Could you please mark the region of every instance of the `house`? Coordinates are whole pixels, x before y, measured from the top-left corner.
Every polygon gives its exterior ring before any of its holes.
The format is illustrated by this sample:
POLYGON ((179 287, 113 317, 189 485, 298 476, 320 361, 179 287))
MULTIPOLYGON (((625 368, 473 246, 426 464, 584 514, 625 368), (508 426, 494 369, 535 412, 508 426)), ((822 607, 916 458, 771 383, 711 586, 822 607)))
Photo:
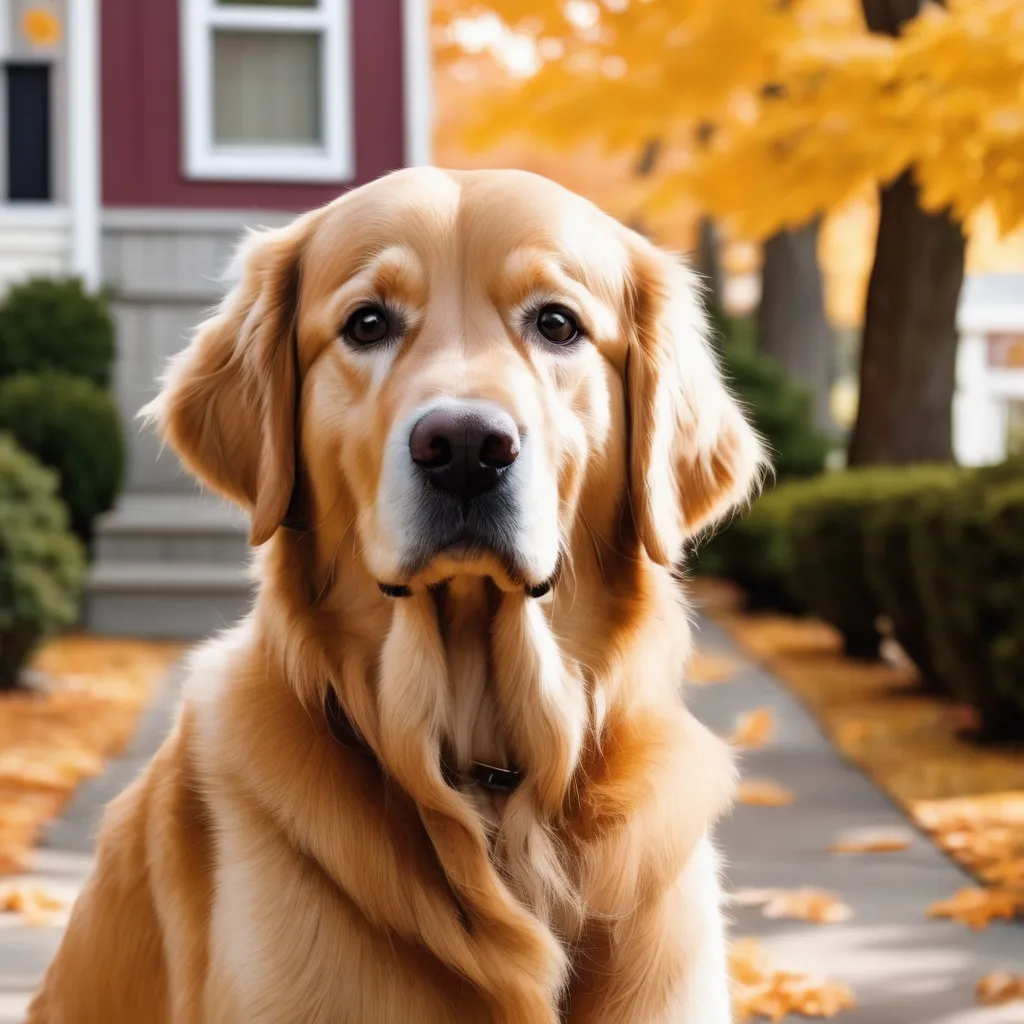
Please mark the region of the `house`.
POLYGON ((958 328, 960 332, 954 412, 954 452, 958 461, 966 465, 981 465, 1001 461, 1011 454, 1024 452, 1024 273, 989 273, 969 275, 965 281, 958 309, 958 328))
POLYGON ((111 293, 119 350, 115 387, 130 446, 126 489, 116 509, 99 524, 85 613, 87 626, 105 633, 178 637, 206 636, 234 620, 249 601, 245 518, 198 490, 192 480, 132 418, 151 396, 160 369, 224 292, 221 276, 237 240, 248 226, 273 226, 389 170, 430 160, 429 13, 422 0, 0 0, 0 49, 4 57, 3 137, 7 146, 0 179, 0 286, 29 273, 72 273, 111 293))

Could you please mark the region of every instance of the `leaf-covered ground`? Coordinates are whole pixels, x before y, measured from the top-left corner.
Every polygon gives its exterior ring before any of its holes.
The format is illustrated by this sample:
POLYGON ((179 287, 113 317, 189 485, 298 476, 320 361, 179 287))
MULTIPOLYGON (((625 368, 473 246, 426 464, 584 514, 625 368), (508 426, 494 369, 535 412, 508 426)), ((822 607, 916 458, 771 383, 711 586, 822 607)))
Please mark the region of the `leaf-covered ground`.
POLYGON ((81 780, 99 774, 107 759, 120 753, 132 736, 157 683, 180 652, 180 645, 67 635, 44 646, 33 661, 30 675, 35 689, 0 694, 0 876, 17 873, 31 866, 33 849, 46 823, 57 817, 81 780))

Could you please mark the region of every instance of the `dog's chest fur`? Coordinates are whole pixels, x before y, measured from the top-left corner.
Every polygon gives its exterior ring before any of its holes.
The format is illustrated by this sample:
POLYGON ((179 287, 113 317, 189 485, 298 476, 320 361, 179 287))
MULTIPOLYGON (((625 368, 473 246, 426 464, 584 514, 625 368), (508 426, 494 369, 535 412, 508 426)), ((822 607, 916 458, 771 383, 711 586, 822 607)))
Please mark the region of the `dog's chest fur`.
MULTIPOLYGON (((439 601, 451 686, 447 735, 457 770, 464 775, 472 761, 506 768, 516 764, 516 753, 508 743, 494 691, 491 634, 494 597, 485 580, 465 577, 451 580, 439 601)), ((491 861, 520 900, 547 924, 560 931, 574 930, 580 912, 563 848, 549 824, 541 820, 532 797, 522 790, 509 793, 484 789, 472 783, 457 785, 489 829, 491 861)))

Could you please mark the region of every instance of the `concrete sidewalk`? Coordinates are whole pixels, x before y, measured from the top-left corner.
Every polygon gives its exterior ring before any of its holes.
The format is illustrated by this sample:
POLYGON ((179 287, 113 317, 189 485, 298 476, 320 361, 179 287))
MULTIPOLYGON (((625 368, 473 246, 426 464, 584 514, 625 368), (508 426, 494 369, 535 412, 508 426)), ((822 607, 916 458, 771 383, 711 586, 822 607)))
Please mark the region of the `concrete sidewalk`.
MULTIPOLYGON (((826 888, 839 893, 855 912, 844 924, 822 925, 764 919, 756 907, 734 910, 734 935, 759 935, 781 968, 820 973, 851 984, 860 1005, 837 1018, 845 1024, 1024 1024, 1024 1003, 989 1009, 974 1006, 973 987, 980 976, 997 968, 1024 970, 1024 928, 997 923, 980 934, 953 922, 927 920, 924 912, 931 902, 951 895, 971 880, 907 824, 901 813, 862 776, 837 756, 804 709, 765 672, 741 656, 721 628, 704 620, 699 628, 700 647, 739 658, 744 667, 728 682, 691 688, 689 703, 700 718, 719 732, 729 732, 737 715, 763 705, 774 708, 778 735, 768 748, 745 755, 744 774, 771 778, 798 794, 792 806, 777 808, 739 806, 718 834, 728 859, 727 882, 730 887, 826 888), (831 855, 826 850, 835 839, 873 830, 904 833, 912 840, 909 850, 893 854, 831 855)), ((105 804, 132 779, 162 740, 171 722, 180 691, 180 674, 173 670, 127 754, 80 789, 63 819, 51 826, 32 879, 73 897, 90 867, 91 840, 105 804)), ((60 928, 27 928, 4 914, 0 922, 0 1024, 16 1024, 59 940, 60 928)))
POLYGON ((765 705, 775 710, 777 736, 767 748, 743 754, 744 776, 769 778, 792 790, 798 798, 787 807, 738 806, 718 834, 728 860, 726 879, 729 888, 820 888, 835 891, 854 909, 853 918, 839 925, 763 919, 759 908, 734 908, 732 934, 757 936, 781 969, 819 973, 851 985, 859 1006, 835 1019, 847 1024, 1024 1024, 1024 1002, 986 1009, 975 1005, 972 989, 981 976, 996 969, 1024 970, 1024 927, 997 923, 978 933, 959 923, 925 918, 927 906, 974 882, 909 825, 896 807, 832 749, 809 714, 769 674, 741 656, 723 630, 704 619, 697 635, 701 648, 740 658, 744 668, 726 683, 690 687, 688 703, 699 718, 718 732, 729 733, 738 714, 765 705), (912 840, 908 850, 890 854, 834 855, 826 850, 837 839, 876 831, 903 834, 912 840))
MULTIPOLYGON (((32 873, 12 881, 40 885, 48 892, 73 900, 91 869, 93 840, 106 805, 131 782, 156 751, 171 727, 180 694, 182 675, 180 668, 175 666, 159 685, 156 698, 144 715, 135 738, 122 756, 110 761, 104 774, 81 784, 62 817, 48 828, 42 847, 36 852, 32 873)), ((21 1024, 29 1001, 59 943, 62 919, 47 927, 25 926, 15 915, 3 914, 0 918, 0 1024, 21 1024)))

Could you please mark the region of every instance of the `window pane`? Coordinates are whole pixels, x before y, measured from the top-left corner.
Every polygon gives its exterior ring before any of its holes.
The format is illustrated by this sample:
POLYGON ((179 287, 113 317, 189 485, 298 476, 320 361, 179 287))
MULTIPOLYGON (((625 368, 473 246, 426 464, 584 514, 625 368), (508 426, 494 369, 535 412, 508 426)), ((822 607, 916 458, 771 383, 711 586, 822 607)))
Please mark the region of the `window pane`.
POLYGON ((7 196, 8 200, 45 201, 51 200, 50 91, 50 68, 42 64, 8 65, 6 69, 7 117, 7 196))
POLYGON ((214 34, 214 143, 275 145, 318 144, 323 141, 321 121, 321 36, 314 32, 281 33, 216 30, 214 34))

